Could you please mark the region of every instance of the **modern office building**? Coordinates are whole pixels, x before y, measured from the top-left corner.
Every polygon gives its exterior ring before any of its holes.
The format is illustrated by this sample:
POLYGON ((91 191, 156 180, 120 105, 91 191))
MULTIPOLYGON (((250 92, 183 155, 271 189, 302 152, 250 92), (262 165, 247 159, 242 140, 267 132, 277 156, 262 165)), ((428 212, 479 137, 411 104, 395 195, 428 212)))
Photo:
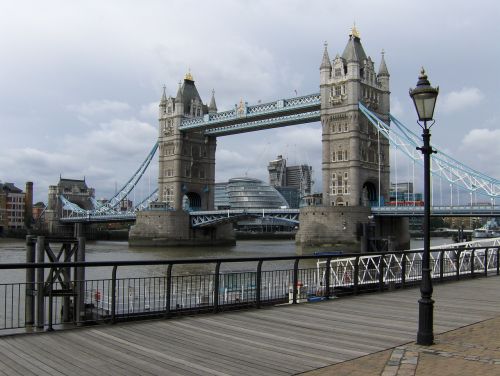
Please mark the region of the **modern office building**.
POLYGON ((312 190, 312 167, 305 164, 294 166, 286 166, 286 160, 279 154, 276 159, 269 162, 268 168, 270 185, 279 190, 283 195, 287 197, 287 201, 291 208, 298 208, 300 204, 301 199, 306 196, 311 194, 312 190), (293 189, 297 193, 291 193, 293 189))

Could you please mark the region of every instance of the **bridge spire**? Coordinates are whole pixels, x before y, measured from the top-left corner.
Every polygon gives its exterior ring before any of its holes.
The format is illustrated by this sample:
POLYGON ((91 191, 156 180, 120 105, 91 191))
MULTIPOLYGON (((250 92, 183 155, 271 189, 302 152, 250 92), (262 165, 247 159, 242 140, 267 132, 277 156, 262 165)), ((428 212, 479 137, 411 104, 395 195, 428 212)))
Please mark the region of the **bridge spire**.
POLYGON ((327 46, 328 48, 328 45, 326 41, 324 43, 324 52, 321 65, 320 68, 320 70, 327 69, 331 69, 331 62, 329 56, 327 46))
POLYGON ((178 90, 176 95, 175 102, 182 102, 182 92, 181 81, 179 81, 178 86, 178 90))
POLYGON ((166 85, 163 85, 163 91, 161 99, 161 103, 165 103, 167 98, 166 97, 166 85))
POLYGON ((384 56, 386 51, 382 50, 381 55, 382 55, 381 60, 380 66, 379 67, 378 76, 383 76, 388 77, 390 76, 387 68, 384 56))
POLYGON ((208 109, 209 113, 216 113, 217 111, 217 107, 215 99, 215 90, 212 90, 212 94, 210 102, 208 109))

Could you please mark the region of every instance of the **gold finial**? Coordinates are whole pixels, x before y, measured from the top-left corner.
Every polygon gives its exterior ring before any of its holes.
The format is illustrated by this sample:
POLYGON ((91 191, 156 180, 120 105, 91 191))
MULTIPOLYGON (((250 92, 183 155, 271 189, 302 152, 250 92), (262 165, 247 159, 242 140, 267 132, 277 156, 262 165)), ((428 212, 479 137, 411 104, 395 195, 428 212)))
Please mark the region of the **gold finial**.
POLYGON ((351 34, 349 34, 356 38, 360 38, 360 34, 356 27, 356 25, 354 21, 353 27, 351 29, 351 34))
POLYGON ((191 73, 190 68, 188 70, 188 74, 187 72, 184 78, 186 80, 194 81, 193 77, 191 73))

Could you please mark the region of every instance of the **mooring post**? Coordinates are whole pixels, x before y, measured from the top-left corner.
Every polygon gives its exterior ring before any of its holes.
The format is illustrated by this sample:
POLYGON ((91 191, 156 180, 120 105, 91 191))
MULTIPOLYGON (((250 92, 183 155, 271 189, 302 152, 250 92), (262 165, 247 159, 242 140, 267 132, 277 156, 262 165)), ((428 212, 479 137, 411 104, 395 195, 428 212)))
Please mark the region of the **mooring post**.
MULTIPOLYGON (((35 282, 35 269, 26 269, 25 301, 25 324, 30 327, 34 325, 35 317, 35 293, 36 289, 35 282)), ((35 241, 36 237, 29 234, 26 238, 26 262, 29 263, 34 264, 36 259, 35 241)))
MULTIPOLYGON (((36 280, 37 290, 36 295, 37 299, 36 326, 38 328, 43 328, 45 320, 45 306, 44 301, 45 297, 44 284, 44 269, 45 268, 41 267, 36 269, 36 280)), ((36 263, 44 263, 45 247, 45 238, 42 236, 38 236, 36 244, 36 263)))
MULTIPOLYGON (((78 266, 75 273, 76 277, 76 321, 78 325, 81 325, 85 319, 85 267, 81 266, 78 266)), ((85 262, 85 237, 80 236, 78 239, 77 262, 85 262)))

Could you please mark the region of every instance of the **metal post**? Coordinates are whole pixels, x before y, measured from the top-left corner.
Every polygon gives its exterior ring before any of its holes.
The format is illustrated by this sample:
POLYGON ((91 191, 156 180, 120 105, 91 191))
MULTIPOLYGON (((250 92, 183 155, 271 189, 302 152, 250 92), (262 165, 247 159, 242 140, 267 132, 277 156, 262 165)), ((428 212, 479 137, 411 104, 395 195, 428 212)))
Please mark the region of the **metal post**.
POLYGON ((168 317, 170 316, 170 309, 172 290, 172 269, 173 265, 172 264, 168 264, 167 268, 166 285, 166 293, 165 312, 165 316, 168 317))
MULTIPOLYGON (((82 324, 85 319, 85 267, 76 267, 76 313, 77 315, 76 320, 77 324, 82 324)), ((85 262, 85 237, 78 237, 77 262, 85 262)))
POLYGON ((471 250, 470 261, 470 269, 471 277, 474 278, 475 276, 475 261, 474 263, 475 255, 475 249, 473 249, 471 250))
POLYGON ((384 269, 385 259, 384 255, 381 255, 379 261, 379 291, 383 292, 384 290, 384 269))
POLYGON ((460 260, 461 250, 457 249, 456 252, 455 264, 456 268, 456 280, 459 280, 460 278, 460 260))
POLYGON ((259 260, 257 265, 256 284, 256 307, 259 308, 261 307, 261 295, 262 275, 262 268, 263 260, 259 260))
MULTIPOLYGON (((37 301, 36 324, 37 328, 43 328, 45 319, 45 306, 44 301, 45 297, 44 284, 44 268, 41 267, 36 270, 37 297, 37 301)), ((45 238, 42 236, 38 236, 36 246, 36 259, 37 263, 44 263, 45 247, 45 238)))
POLYGON ((53 292, 52 294, 54 280, 53 282, 53 272, 51 268, 50 272, 48 290, 49 303, 48 312, 48 326, 47 331, 53 331, 53 292))
MULTIPOLYGON (((26 269, 25 301, 25 322, 26 326, 33 326, 35 319, 35 269, 26 269)), ((26 263, 35 263, 36 256, 35 249, 35 236, 29 235, 26 238, 26 263)))
POLYGON ((484 274, 486 278, 488 275, 488 254, 489 248, 487 248, 485 249, 484 260, 484 274))
POLYGON ((444 250, 441 250, 440 253, 440 282, 443 282, 444 280, 444 250))
MULTIPOLYGON (((326 299, 329 299, 330 293, 330 285, 331 265, 331 260, 330 256, 327 260, 326 264, 325 277, 325 291, 324 295, 326 299)), ((347 270, 344 270, 344 276, 346 271, 347 270)))
POLYGON ((402 287, 403 289, 406 285, 406 253, 404 253, 402 254, 401 263, 401 281, 402 287))
POLYGON ((219 297, 220 275, 220 271, 221 261, 217 261, 215 269, 214 278, 214 297, 213 312, 216 313, 219 311, 219 297))
POLYGON ((430 145, 430 133, 427 127, 427 123, 425 120, 424 124, 422 137, 423 139, 423 147, 419 148, 423 154, 424 160, 424 221, 423 225, 424 231, 424 245, 422 261, 422 277, 420 289, 421 295, 419 302, 419 317, 417 337, 417 343, 420 345, 430 345, 434 343, 433 326, 433 307, 434 301, 432 297, 433 290, 431 278, 430 261, 430 170, 430 157, 433 151, 430 145))
POLYGON ((293 273, 293 283, 292 304, 297 304, 298 286, 298 271, 299 259, 295 259, 293 273))
MULTIPOLYGON (((70 309, 71 303, 70 296, 64 296, 63 300, 62 313, 62 318, 63 322, 70 322, 70 309)), ((70 273, 71 271, 69 267, 65 267, 62 271, 64 283, 65 283, 65 290, 69 287, 71 283, 70 273)), ((66 243, 63 245, 64 249, 64 261, 70 261, 71 247, 71 243, 66 243)))
POLYGON ((114 265, 112 271, 111 300, 111 322, 113 325, 116 321, 116 297, 117 299, 116 292, 117 272, 117 265, 114 265))
POLYGON ((358 294, 359 292, 359 256, 357 256, 355 257, 354 274, 354 282, 353 280, 354 288, 354 294, 358 294))

